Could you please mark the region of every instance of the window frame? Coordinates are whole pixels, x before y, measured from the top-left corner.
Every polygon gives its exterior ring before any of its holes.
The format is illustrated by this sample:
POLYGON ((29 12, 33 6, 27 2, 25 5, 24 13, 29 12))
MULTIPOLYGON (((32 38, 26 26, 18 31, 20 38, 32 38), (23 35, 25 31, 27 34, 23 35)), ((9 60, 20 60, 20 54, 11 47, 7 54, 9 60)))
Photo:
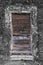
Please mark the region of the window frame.
MULTIPOLYGON (((31 21, 31 42, 32 44, 31 44, 31 48, 32 48, 32 55, 24 56, 24 55, 23 56, 17 56, 16 54, 15 56, 12 55, 11 57, 11 54, 10 54, 10 58, 11 60, 20 60, 23 59, 23 60, 33 60, 34 59, 34 57, 36 55, 34 51, 35 49, 33 47, 36 42, 34 42, 34 40, 33 40, 33 36, 35 34, 37 36, 38 32, 37 32, 37 7, 32 5, 32 6, 26 5, 24 6, 21 4, 18 5, 17 3, 16 5, 11 5, 6 8, 5 8, 5 27, 6 29, 10 30, 10 35, 11 35, 11 38, 9 42, 10 45, 10 48, 12 48, 12 46, 11 43, 13 43, 13 35, 12 34, 13 34, 13 31, 12 31, 12 13, 19 13, 20 14, 20 13, 27 13, 27 14, 30 13, 31 15, 30 15, 30 21, 31 21), (15 57, 13 58, 13 57, 15 57), (14 59, 14 58, 16 58, 14 59)), ((10 50, 10 53, 11 53, 11 50, 10 50)), ((37 37, 38 38, 38 37, 37 37)), ((37 41, 37 40, 36 40, 37 41)))

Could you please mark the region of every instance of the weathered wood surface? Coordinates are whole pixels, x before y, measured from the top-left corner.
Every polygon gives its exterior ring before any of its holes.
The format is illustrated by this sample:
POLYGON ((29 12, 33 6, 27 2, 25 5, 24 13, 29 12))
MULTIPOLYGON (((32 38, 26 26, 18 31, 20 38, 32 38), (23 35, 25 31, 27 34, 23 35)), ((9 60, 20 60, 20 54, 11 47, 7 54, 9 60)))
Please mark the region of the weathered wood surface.
POLYGON ((30 34, 30 30, 31 26, 30 21, 30 14, 14 14, 13 12, 12 17, 12 24, 13 30, 13 34, 17 35, 22 34, 30 34))
POLYGON ((20 54, 23 54, 26 55, 26 54, 28 55, 31 54, 31 39, 30 36, 31 34, 30 34, 30 30, 31 30, 30 14, 15 14, 15 13, 12 13, 12 29, 13 29, 13 43, 12 43, 12 54, 17 55, 19 54, 20 55, 20 54), (29 35, 27 36, 27 35, 29 35), (25 35, 24 34, 25 34, 25 35), (24 36, 23 36, 24 35, 24 36), (21 52, 22 51, 22 52, 21 52), (27 52, 26 52, 27 51, 27 52))

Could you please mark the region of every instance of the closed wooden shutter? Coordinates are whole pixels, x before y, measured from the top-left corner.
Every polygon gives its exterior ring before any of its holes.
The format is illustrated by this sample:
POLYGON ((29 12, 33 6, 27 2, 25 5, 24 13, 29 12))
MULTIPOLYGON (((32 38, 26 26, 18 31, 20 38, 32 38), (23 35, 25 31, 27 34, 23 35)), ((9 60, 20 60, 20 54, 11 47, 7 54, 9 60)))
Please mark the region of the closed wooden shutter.
POLYGON ((31 40, 30 35, 31 25, 30 18, 30 14, 18 14, 12 13, 12 23, 13 35, 13 43, 14 41, 13 45, 13 49, 11 50, 16 51, 18 52, 11 53, 15 55, 15 54, 19 55, 17 54, 22 54, 26 55, 27 53, 27 55, 31 54, 31 40), (30 52, 25 52, 25 51, 29 51, 30 52), (23 52, 20 52, 21 51, 23 52))

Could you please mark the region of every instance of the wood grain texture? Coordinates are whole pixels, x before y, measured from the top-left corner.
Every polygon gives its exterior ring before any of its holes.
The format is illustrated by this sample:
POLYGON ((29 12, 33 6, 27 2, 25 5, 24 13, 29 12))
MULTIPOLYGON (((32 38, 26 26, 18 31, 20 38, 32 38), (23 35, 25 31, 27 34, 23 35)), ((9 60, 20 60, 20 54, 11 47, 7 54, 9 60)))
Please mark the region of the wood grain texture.
POLYGON ((30 21, 30 14, 12 14, 12 19, 13 31, 14 35, 15 33, 20 34, 30 34, 30 30, 31 26, 30 21))

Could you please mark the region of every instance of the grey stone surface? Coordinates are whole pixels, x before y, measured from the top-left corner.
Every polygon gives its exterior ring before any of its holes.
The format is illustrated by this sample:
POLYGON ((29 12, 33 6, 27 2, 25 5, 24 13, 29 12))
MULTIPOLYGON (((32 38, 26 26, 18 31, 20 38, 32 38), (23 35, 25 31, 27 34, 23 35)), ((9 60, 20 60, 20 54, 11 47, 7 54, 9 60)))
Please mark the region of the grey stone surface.
MULTIPOLYGON (((38 48, 39 48, 39 54, 40 54, 40 58, 38 59, 43 60, 43 48, 42 47, 43 47, 43 0, 33 0, 30 2, 31 5, 32 3, 38 7, 38 16, 37 16, 38 18, 37 18, 37 22, 38 24, 37 25, 38 25, 38 32, 39 32, 38 38, 39 37, 38 48), (42 52, 41 51, 42 51, 42 52)), ((5 24, 4 24, 4 10, 8 5, 11 5, 11 4, 14 5, 14 0, 0 0, 0 36, 4 36, 4 33, 5 33, 5 27, 4 26, 5 24)), ((4 48, 6 47, 4 46, 5 41, 2 41, 2 43, 0 41, 2 49, 0 52, 3 52, 3 54, 5 49, 4 48), (4 43, 3 42, 4 42, 4 43)), ((0 60, 0 63, 1 63, 0 65, 2 64, 3 60, 2 61, 0 60)), ((43 62, 41 61, 41 65, 43 65, 43 62)), ((34 64, 34 65, 37 65, 37 64, 34 64)), ((2 40, 4 39, 2 38, 2 40)), ((29 65, 28 63, 27 65, 29 65)), ((16 0, 17 1, 17 0, 16 0)), ((2 58, 1 59, 2 59, 2 58)), ((5 64, 6 65, 6 64, 5 64)), ((31 65, 31 64, 30 64, 31 65)))

